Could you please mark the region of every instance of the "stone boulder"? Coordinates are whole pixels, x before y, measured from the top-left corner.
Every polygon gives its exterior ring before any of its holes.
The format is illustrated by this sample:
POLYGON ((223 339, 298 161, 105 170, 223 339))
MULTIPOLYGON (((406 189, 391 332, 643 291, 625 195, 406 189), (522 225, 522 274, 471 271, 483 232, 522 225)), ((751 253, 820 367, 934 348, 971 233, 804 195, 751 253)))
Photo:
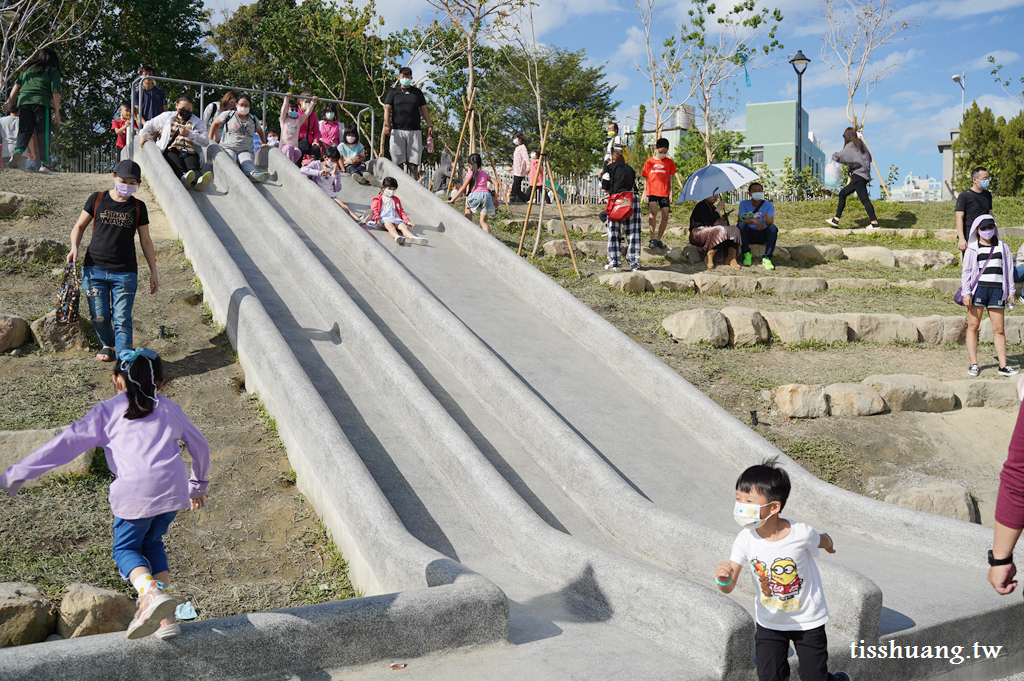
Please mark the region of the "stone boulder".
POLYGON ((688 227, 670 227, 666 229, 665 235, 685 238, 689 238, 689 231, 688 227))
POLYGON ((693 279, 699 293, 710 295, 738 295, 754 293, 758 287, 758 280, 752 277, 730 276, 720 276, 702 272, 693 275, 693 279))
POLYGON ((0 241, 0 257, 17 262, 22 263, 60 259, 67 255, 68 247, 63 243, 55 240, 42 238, 21 238, 9 237, 0 241))
POLYGON ((729 343, 729 328, 725 318, 719 311, 707 309, 696 309, 677 312, 663 320, 662 325, 673 339, 686 344, 695 344, 706 341, 717 347, 723 347, 729 343))
POLYGON ((56 622, 56 614, 51 604, 35 586, 21 582, 0 583, 0 647, 17 646, 45 641, 54 630, 56 622))
POLYGON ((602 241, 596 241, 590 240, 588 241, 581 241, 575 242, 574 247, 587 256, 607 256, 607 243, 602 241))
MULTIPOLYGON (((791 258, 789 250, 780 246, 776 246, 775 252, 773 254, 772 261, 778 261, 782 260, 790 262, 791 258)), ((765 245, 761 244, 750 244, 749 246, 752 257, 755 261, 759 258, 763 258, 765 251, 765 245)))
POLYGON ((961 278, 944 278, 942 279, 928 279, 923 282, 922 289, 933 289, 939 291, 944 294, 952 296, 959 289, 961 282, 961 278))
POLYGON ((847 322, 849 326, 849 333, 848 340, 853 341, 870 341, 886 343, 896 340, 905 340, 913 342, 918 342, 919 338, 917 327, 912 321, 902 315, 892 314, 841 313, 834 316, 847 322))
POLYGON ((600 283, 607 285, 616 290, 631 293, 641 293, 647 291, 654 291, 653 287, 641 272, 623 272, 621 273, 612 273, 601 275, 598 279, 600 283))
POLYGON ((822 278, 810 277, 761 277, 757 279, 760 290, 770 289, 780 294, 803 292, 815 292, 826 291, 828 287, 826 280, 822 278))
POLYGON ((762 311, 762 315, 768 323, 770 330, 778 336, 783 343, 798 343, 809 340, 830 343, 848 340, 848 324, 843 320, 827 315, 814 314, 802 311, 784 312, 772 312, 762 311))
POLYGON ((678 262, 686 260, 682 249, 677 247, 665 248, 651 248, 644 245, 641 249, 641 262, 648 262, 660 258, 664 258, 672 262, 678 262))
POLYGON ((135 614, 136 604, 134 600, 121 593, 81 583, 70 583, 63 598, 57 622, 57 633, 65 639, 127 630, 135 614))
POLYGON ((953 389, 950 385, 924 376, 908 374, 897 374, 895 375, 873 375, 864 379, 861 383, 875 387, 892 411, 944 412, 954 410, 956 401, 953 389))
POLYGON ((886 502, 917 510, 974 523, 980 523, 979 513, 968 490, 964 487, 955 483, 941 482, 937 481, 920 487, 916 487, 888 494, 885 498, 886 502))
POLYGON ((789 384, 780 386, 774 390, 774 401, 784 415, 790 418, 816 418, 828 416, 828 405, 824 386, 814 385, 789 384))
POLYGON ((806 244, 788 248, 789 254, 789 259, 798 262, 816 264, 820 264, 829 261, 842 259, 843 255, 843 250, 840 246, 833 244, 821 246, 806 244))
MULTIPOLYGON (((544 252, 546 256, 557 256, 570 257, 569 248, 565 240, 563 239, 559 240, 548 241, 544 245, 544 252)), ((579 257, 583 255, 574 243, 573 248, 577 257, 579 257)))
POLYGON ((939 315, 935 315, 927 317, 912 318, 909 320, 917 326, 920 342, 939 344, 964 344, 966 339, 967 321, 965 317, 946 317, 939 315))
POLYGON ((941 251, 914 249, 892 251, 898 267, 921 269, 942 269, 957 262, 957 257, 952 253, 941 251))
POLYGON ((853 417, 866 416, 884 413, 889 409, 879 392, 870 386, 856 383, 839 383, 826 386, 825 392, 829 402, 830 415, 841 417, 853 417))
POLYGON ((0 352, 4 352, 13 348, 19 347, 24 344, 27 336, 28 326, 26 320, 16 316, 0 315, 0 352))
POLYGON ((720 311, 727 323, 729 336, 729 345, 736 346, 750 346, 767 343, 770 337, 770 332, 766 321, 759 311, 753 309, 740 307, 726 307, 720 311))
POLYGON ((962 407, 987 407, 1001 409, 1009 411, 1018 411, 1021 403, 1017 391, 1015 381, 970 379, 946 382, 953 390, 962 407))
POLYGON ((692 276, 686 274, 675 272, 659 270, 644 270, 643 275, 649 283, 651 287, 654 291, 676 291, 691 292, 695 291, 695 284, 692 276))
POLYGON ((932 233, 932 237, 939 241, 948 242, 958 242, 958 235, 957 230, 953 229, 953 230, 948 229, 946 230, 934 230, 932 233))
POLYGON ((702 261, 698 247, 691 244, 688 244, 682 248, 683 261, 692 264, 696 264, 702 261))
POLYGON ((40 201, 34 197, 27 195, 19 194, 11 192, 0 192, 0 217, 8 217, 22 211, 40 206, 40 201))
MULTIPOLYGON (((0 470, 4 470, 24 458, 61 433, 64 427, 47 429, 7 431, 0 431, 0 470)), ((49 477, 69 473, 88 473, 91 463, 93 450, 89 449, 86 453, 63 465, 48 471, 38 478, 26 482, 24 487, 30 487, 49 477)))
MULTIPOLYGON (((1024 318, 1008 316, 1004 318, 1004 333, 1006 338, 1006 342, 1012 344, 1020 344, 1024 335, 1024 318)), ((991 319, 987 316, 983 319, 979 331, 979 342, 988 343, 994 342, 994 336, 991 319)))
MULTIPOLYGON (((29 325, 33 339, 44 352, 58 352, 66 350, 88 350, 89 346, 81 322, 65 324, 57 323, 56 318, 56 309, 29 325)), ((87 314, 87 305, 83 300, 81 310, 87 314)))
POLYGON ((827 290, 850 289, 881 288, 887 288, 891 285, 887 279, 868 279, 846 278, 840 278, 838 279, 831 279, 827 280, 827 290))
POLYGON ((843 249, 846 259, 853 261, 870 262, 876 262, 885 266, 896 267, 896 260, 895 256, 891 250, 887 248, 875 246, 869 246, 867 247, 852 247, 843 249))

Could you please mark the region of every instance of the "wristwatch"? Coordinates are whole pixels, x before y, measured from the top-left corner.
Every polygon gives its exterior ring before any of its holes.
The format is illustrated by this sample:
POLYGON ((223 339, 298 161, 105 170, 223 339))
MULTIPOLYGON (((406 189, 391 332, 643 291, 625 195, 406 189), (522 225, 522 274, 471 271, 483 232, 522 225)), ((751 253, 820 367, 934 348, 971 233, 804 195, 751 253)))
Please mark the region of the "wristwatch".
POLYGON ((990 566, 1001 566, 1013 563, 1013 557, 1012 552, 1007 558, 1001 559, 994 559, 992 550, 988 550, 988 562, 990 566))

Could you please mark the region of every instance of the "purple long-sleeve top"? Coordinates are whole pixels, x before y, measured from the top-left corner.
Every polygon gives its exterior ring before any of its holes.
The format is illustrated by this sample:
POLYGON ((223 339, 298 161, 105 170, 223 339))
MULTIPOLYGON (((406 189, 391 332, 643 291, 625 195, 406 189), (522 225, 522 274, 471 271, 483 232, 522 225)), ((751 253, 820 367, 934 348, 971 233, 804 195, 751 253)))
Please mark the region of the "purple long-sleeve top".
MULTIPOLYGON (((963 254, 963 259, 961 283, 961 289, 964 296, 973 296, 978 286, 978 281, 980 277, 980 270, 988 256, 980 257, 977 248, 967 248, 963 254)), ((1002 273, 1003 277, 1002 286, 1003 297, 1001 302, 1005 302, 1007 298, 1015 293, 1013 278, 1013 257, 1008 245, 1000 239, 999 246, 1002 252, 1002 273)))
POLYGON ((99 446, 104 447, 107 464, 116 477, 110 486, 109 499, 112 511, 116 517, 128 520, 146 518, 190 507, 189 499, 206 496, 210 451, 208 442, 179 406, 161 395, 153 413, 143 418, 131 420, 123 418, 128 405, 126 393, 121 393, 115 397, 99 403, 82 418, 34 452, 0 474, 0 486, 13 496, 26 481, 36 478, 49 470, 68 463, 86 451, 99 446), (187 466, 180 454, 179 440, 185 443, 192 458, 191 478, 187 466))

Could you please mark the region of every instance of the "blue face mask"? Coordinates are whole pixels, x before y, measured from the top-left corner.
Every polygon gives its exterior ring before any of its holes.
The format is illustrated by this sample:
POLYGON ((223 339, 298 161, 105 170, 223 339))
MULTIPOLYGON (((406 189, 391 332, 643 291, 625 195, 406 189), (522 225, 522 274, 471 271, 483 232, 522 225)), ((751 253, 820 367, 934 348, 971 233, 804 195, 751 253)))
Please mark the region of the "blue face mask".
POLYGON ((291 118, 297 118, 299 114, 297 110, 289 110, 288 115, 291 118))
POLYGON ((984 190, 989 188, 990 182, 990 178, 986 178, 988 179, 983 180, 978 183, 980 188, 984 190))

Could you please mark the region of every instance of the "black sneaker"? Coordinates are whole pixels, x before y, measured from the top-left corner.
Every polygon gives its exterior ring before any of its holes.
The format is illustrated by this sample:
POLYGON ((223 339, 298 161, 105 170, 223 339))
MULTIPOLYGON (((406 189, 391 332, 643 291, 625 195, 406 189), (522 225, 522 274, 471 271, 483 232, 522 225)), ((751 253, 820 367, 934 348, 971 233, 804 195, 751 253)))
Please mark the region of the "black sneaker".
POLYGON ((657 247, 663 249, 664 249, 668 248, 666 244, 663 242, 659 240, 658 242, 657 240, 657 247))
POLYGON ((999 375, 1002 376, 1007 377, 1015 375, 1019 372, 1017 369, 1011 366, 1007 365, 1008 366, 1000 367, 998 370, 999 375))
POLYGON ((978 364, 971 364, 968 370, 968 375, 975 377, 980 374, 980 369, 978 364))
POLYGON ((839 681, 852 681, 852 677, 848 673, 844 671, 837 671, 832 675, 839 681))
POLYGON ((658 248, 658 241, 654 239, 650 239, 649 242, 649 248, 658 248))

